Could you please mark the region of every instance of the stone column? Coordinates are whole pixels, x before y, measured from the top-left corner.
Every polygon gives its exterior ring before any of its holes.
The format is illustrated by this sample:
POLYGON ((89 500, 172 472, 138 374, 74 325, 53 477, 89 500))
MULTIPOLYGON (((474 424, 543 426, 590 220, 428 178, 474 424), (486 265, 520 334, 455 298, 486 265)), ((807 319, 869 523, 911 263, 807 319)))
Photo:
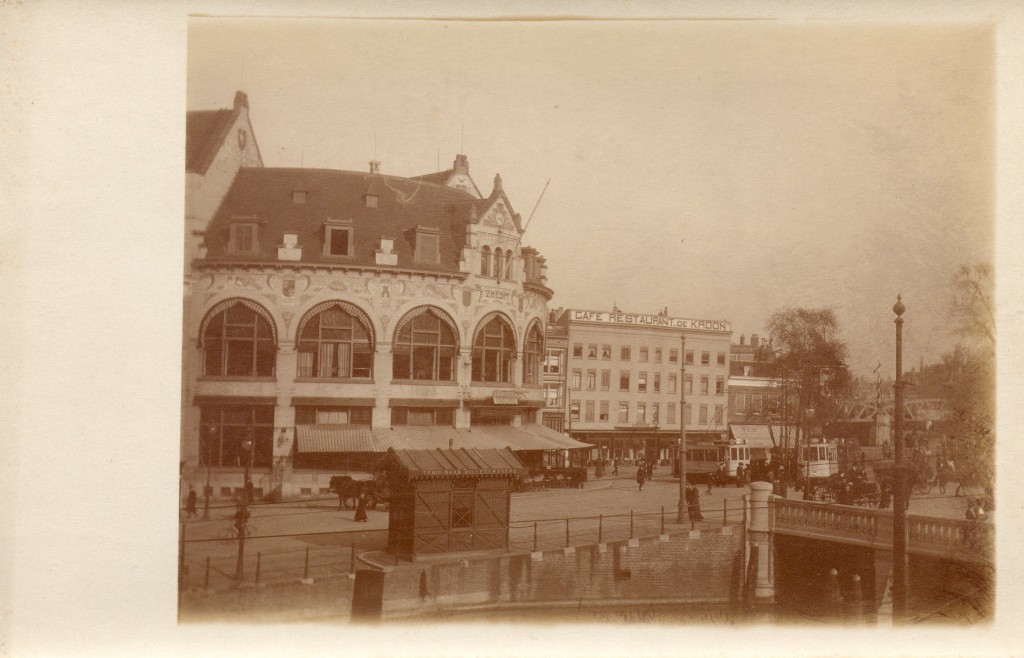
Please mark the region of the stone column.
POLYGON ((391 396, 391 384, 393 372, 393 364, 394 358, 391 345, 378 342, 374 354, 373 374, 375 397, 375 405, 372 412, 371 424, 372 428, 389 428, 391 424, 391 414, 389 404, 391 396))
POLYGON ((750 486, 751 493, 750 500, 750 510, 748 526, 748 541, 752 547, 757 547, 758 561, 756 567, 756 576, 754 596, 755 603, 772 603, 774 599, 774 571, 770 565, 774 557, 771 544, 770 512, 769 507, 772 485, 766 482, 753 482, 750 486))
MULTIPOLYGON (((295 442, 295 410, 292 403, 297 372, 297 355, 295 342, 282 340, 278 345, 275 367, 277 385, 276 390, 277 397, 275 409, 273 441, 277 441, 281 428, 286 428, 295 442)), ((267 493, 279 486, 281 496, 285 498, 297 494, 297 488, 293 480, 293 468, 292 455, 285 457, 272 457, 267 493)))

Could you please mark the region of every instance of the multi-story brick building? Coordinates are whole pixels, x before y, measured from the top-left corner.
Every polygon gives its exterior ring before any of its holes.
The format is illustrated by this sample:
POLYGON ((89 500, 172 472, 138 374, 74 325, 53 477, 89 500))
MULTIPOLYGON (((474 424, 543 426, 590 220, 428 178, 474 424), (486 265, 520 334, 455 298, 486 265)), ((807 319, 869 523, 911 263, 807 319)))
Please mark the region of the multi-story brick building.
POLYGON ((522 225, 496 174, 490 194, 484 198, 469 175, 468 157, 458 154, 451 169, 414 178, 385 175, 376 161, 365 172, 263 167, 248 120, 248 99, 239 92, 234 109, 189 114, 187 212, 189 256, 184 314, 182 444, 183 477, 200 485, 208 479, 217 494, 232 494, 241 484, 242 467, 251 462, 255 489, 284 495, 325 492, 330 474, 367 469, 389 448, 510 447, 527 455, 581 446, 540 423, 549 299, 544 258, 521 243, 522 225))
POLYGON ((642 456, 667 461, 675 454, 681 419, 685 419, 688 438, 712 440, 725 438, 731 328, 728 320, 703 320, 668 316, 667 312, 652 315, 644 314, 566 309, 552 323, 566 328, 568 347, 566 368, 570 434, 576 439, 594 444, 592 458, 635 460, 642 456), (685 409, 681 409, 681 386, 685 392, 685 409), (681 337, 686 335, 685 352, 681 350, 681 337), (685 380, 680 381, 683 360, 685 364, 685 380))
POLYGON ((544 425, 556 431, 562 432, 566 431, 566 371, 565 367, 568 348, 566 328, 553 322, 557 317, 558 311, 551 311, 551 321, 547 327, 547 336, 543 374, 543 380, 545 404, 541 419, 544 425))

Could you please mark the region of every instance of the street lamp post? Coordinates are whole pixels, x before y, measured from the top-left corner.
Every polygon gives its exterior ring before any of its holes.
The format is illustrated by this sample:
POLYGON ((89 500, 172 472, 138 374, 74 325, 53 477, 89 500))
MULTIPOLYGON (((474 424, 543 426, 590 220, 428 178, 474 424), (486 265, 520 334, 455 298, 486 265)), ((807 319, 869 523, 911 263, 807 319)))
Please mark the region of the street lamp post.
POLYGON ((685 334, 681 334, 680 365, 680 379, 679 383, 680 393, 680 407, 679 411, 680 423, 679 452, 679 468, 680 472, 677 523, 686 524, 690 521, 685 497, 686 479, 686 450, 685 385, 685 334))
POLYGON ((813 500, 814 498, 811 486, 810 466, 811 456, 810 442, 811 426, 815 412, 814 408, 808 408, 804 410, 807 419, 804 444, 805 454, 805 477, 803 491, 803 500, 813 500))
POLYGON ((907 612, 908 578, 907 531, 907 479, 903 433, 904 387, 902 368, 902 343, 903 315, 906 308, 898 294, 897 303, 892 307, 896 317, 896 361, 894 425, 895 435, 895 459, 893 497, 894 506, 893 521, 893 618, 896 623, 905 623, 907 612))
MULTIPOLYGON (((203 489, 204 495, 204 506, 202 520, 209 520, 209 505, 212 492, 212 487, 210 481, 211 469, 208 449, 204 451, 204 460, 206 463, 206 482, 203 489)), ((207 432, 208 438, 211 442, 216 432, 216 428, 210 427, 207 432)))
POLYGON ((236 512, 235 522, 239 543, 237 554, 236 573, 236 579, 241 580, 244 575, 244 557, 246 526, 249 515, 248 508, 250 485, 250 469, 252 456, 253 442, 252 438, 247 438, 242 443, 242 448, 246 454, 243 458, 244 466, 244 483, 240 506, 236 512))

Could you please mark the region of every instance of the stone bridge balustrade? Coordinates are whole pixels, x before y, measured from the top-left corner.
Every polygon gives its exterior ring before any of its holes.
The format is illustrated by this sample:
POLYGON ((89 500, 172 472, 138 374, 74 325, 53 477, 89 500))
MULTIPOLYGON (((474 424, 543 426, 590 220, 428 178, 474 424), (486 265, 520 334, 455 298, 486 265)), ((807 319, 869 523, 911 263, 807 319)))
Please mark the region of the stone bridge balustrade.
MULTIPOLYGON (((892 511, 788 499, 772 495, 770 499, 772 532, 824 540, 855 544, 873 548, 891 550, 892 542, 892 511)), ((993 549, 994 529, 991 523, 985 522, 917 516, 908 516, 908 549, 911 553, 974 562, 992 562, 994 558, 993 549)))

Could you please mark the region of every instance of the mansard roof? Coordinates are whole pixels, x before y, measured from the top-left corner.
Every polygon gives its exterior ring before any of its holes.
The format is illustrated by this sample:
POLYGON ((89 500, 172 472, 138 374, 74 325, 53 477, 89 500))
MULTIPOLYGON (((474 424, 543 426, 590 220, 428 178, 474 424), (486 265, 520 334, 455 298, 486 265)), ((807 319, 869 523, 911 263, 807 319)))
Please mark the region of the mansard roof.
POLYGON ((298 246, 302 248, 301 263, 376 265, 375 255, 382 237, 394 240, 394 250, 398 257, 398 268, 459 272, 460 251, 465 245, 465 227, 472 215, 473 202, 484 203, 466 192, 429 182, 365 172, 296 168, 242 168, 238 173, 205 235, 206 261, 278 262, 277 248, 282 246, 284 233, 298 234, 298 246), (354 255, 349 258, 323 254, 324 228, 327 223, 353 226, 354 255), (247 255, 228 252, 231 223, 252 221, 258 224, 258 251, 247 255), (440 262, 436 264, 414 262, 416 230, 435 229, 440 237, 440 262), (293 192, 305 192, 303 203, 293 202, 293 192), (367 204, 366 195, 377 196, 376 208, 367 204))

